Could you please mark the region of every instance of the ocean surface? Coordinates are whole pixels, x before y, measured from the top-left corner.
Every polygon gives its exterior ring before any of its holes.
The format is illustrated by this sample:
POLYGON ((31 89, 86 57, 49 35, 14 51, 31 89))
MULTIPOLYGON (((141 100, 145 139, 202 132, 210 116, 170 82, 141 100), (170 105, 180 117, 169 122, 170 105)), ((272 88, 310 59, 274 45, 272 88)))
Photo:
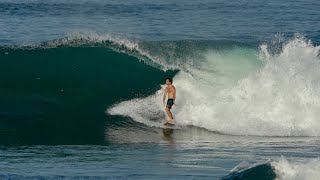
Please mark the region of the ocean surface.
POLYGON ((0 0, 0 179, 228 179, 245 179, 316 180, 320 175, 320 1, 310 0, 284 1, 280 0, 260 1, 238 0, 234 1, 214 0, 193 1, 189 0, 136 1, 94 0, 0 0), (162 102, 165 77, 173 77, 173 83, 177 90, 176 106, 172 109, 176 125, 171 129, 163 126, 166 117, 162 102))

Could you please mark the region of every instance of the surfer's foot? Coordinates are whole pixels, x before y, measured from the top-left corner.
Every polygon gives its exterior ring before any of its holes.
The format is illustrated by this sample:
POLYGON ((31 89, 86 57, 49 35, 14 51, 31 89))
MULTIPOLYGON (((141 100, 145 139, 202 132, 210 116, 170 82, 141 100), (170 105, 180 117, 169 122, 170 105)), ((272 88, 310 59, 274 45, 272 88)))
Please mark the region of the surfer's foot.
POLYGON ((168 119, 167 122, 171 124, 173 124, 173 119, 168 119))

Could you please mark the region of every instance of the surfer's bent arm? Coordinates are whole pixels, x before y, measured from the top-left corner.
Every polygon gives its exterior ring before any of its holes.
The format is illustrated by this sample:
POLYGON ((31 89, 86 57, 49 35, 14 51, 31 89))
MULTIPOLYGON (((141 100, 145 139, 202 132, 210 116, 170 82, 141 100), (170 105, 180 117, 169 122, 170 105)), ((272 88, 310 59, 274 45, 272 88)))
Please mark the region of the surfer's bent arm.
POLYGON ((167 88, 165 88, 163 98, 163 103, 165 106, 165 101, 167 92, 167 88))
POLYGON ((175 105, 176 94, 176 90, 174 86, 173 97, 173 101, 175 105))

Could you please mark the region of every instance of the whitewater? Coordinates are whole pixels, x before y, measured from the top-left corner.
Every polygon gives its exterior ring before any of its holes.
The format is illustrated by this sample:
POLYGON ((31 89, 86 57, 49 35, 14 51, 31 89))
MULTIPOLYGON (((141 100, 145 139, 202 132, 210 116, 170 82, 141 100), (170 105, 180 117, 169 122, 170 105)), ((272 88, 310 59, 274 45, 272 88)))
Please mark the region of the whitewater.
MULTIPOLYGON (((172 110, 177 124, 184 126, 193 126, 224 134, 235 135, 274 136, 320 136, 320 123, 318 119, 320 115, 320 72, 319 47, 306 38, 299 34, 288 40, 279 42, 280 40, 261 44, 258 48, 254 48, 242 46, 232 46, 226 49, 206 48, 199 50, 193 45, 186 46, 185 54, 177 51, 175 43, 162 49, 162 45, 157 51, 150 51, 150 46, 136 44, 132 49, 132 43, 129 43, 131 50, 139 51, 141 56, 149 58, 143 61, 150 61, 163 70, 172 69, 180 71, 174 76, 174 84, 177 89, 177 104, 172 110)), ((137 98, 127 101, 119 102, 107 110, 108 114, 127 116, 138 122, 149 126, 160 127, 165 118, 161 100, 163 93, 163 84, 153 95, 143 98, 137 98)))

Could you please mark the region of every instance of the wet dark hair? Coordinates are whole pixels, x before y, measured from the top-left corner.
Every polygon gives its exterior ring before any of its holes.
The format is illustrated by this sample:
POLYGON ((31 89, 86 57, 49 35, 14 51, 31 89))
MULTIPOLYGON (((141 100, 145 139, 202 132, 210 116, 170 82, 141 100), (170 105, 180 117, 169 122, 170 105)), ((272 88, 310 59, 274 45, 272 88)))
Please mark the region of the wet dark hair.
POLYGON ((173 79, 169 77, 167 77, 166 80, 170 80, 168 81, 172 84, 173 83, 173 79))

